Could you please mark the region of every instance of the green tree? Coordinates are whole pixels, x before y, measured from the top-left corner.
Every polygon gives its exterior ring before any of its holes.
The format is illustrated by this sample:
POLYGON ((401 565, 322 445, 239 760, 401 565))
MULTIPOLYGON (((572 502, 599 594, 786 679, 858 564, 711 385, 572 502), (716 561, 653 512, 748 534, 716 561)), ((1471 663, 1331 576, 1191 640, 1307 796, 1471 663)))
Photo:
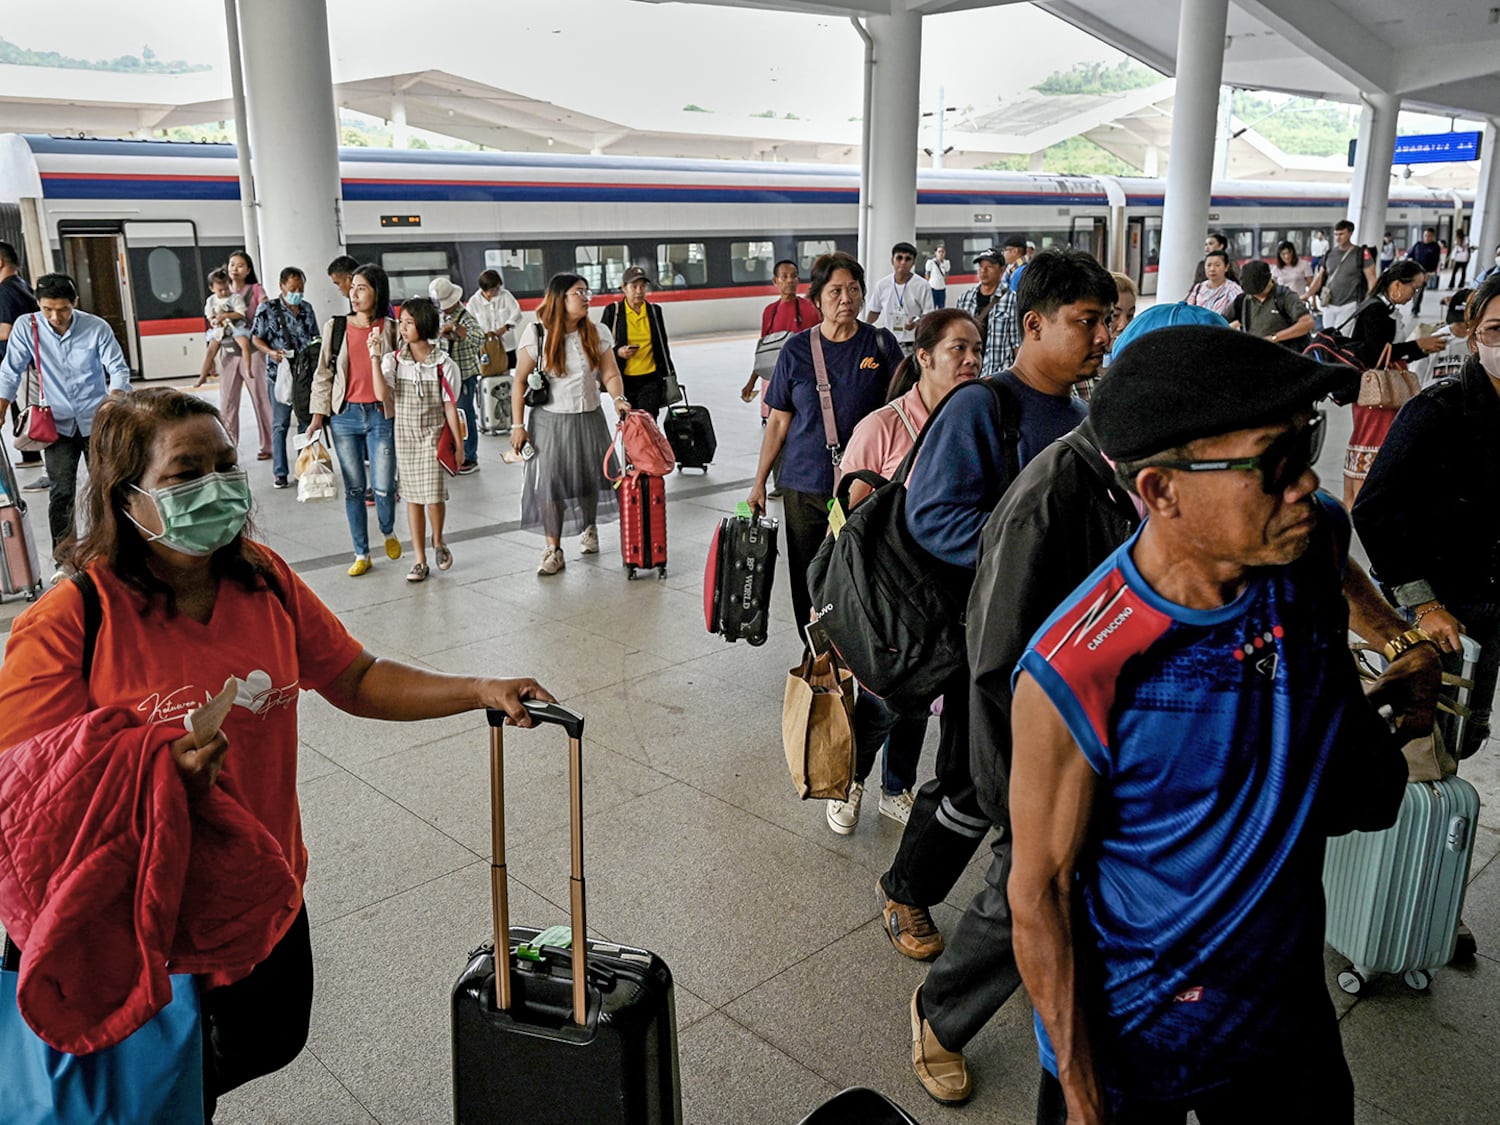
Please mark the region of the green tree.
POLYGON ((37 51, 20 46, 0 37, 0 64, 120 72, 185 73, 212 69, 206 64, 190 64, 183 60, 161 61, 148 45, 143 48, 141 56, 127 55, 111 60, 87 60, 61 54, 54 51, 37 51))
POLYGON ((1233 112, 1245 126, 1253 129, 1287 153, 1298 155, 1329 156, 1346 154, 1349 141, 1358 135, 1358 122, 1350 107, 1303 97, 1270 97, 1247 91, 1235 91, 1233 95, 1233 112))
POLYGON ((1164 80, 1164 75, 1127 58, 1112 66, 1101 62, 1079 62, 1066 71, 1056 71, 1032 89, 1047 95, 1065 95, 1113 93, 1150 86, 1164 80))
POLYGON ((683 112, 704 113, 710 113, 712 111, 693 103, 690 103, 683 107, 683 112))

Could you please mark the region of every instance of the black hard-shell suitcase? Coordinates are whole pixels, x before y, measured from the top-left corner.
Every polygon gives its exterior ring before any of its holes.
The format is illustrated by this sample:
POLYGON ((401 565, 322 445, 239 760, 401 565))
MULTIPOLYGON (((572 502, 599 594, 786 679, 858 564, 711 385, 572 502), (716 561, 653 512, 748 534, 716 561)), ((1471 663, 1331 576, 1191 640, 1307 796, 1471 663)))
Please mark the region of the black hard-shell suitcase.
POLYGON ((680 468, 706 469, 713 459, 717 448, 716 436, 710 414, 706 407, 690 405, 684 387, 682 402, 668 407, 663 429, 680 468))
POLYGON ((776 520, 744 514, 721 519, 710 547, 705 573, 704 592, 705 621, 709 632, 723 635, 726 641, 746 640, 752 645, 761 645, 767 640, 770 601, 776 561, 778 524, 776 520))
MULTIPOLYGON (((648 951, 590 939, 580 946, 553 932, 509 925, 504 842, 502 711, 489 710, 493 850, 492 901, 494 934, 504 936, 508 955, 497 973, 493 942, 476 949, 456 983, 452 994, 455 1118, 457 1125, 513 1123, 559 1125, 682 1125, 673 980, 666 963, 648 951)), ((586 934, 582 833, 582 716, 561 705, 526 702, 534 722, 561 724, 569 735, 571 836, 570 933, 586 934)))

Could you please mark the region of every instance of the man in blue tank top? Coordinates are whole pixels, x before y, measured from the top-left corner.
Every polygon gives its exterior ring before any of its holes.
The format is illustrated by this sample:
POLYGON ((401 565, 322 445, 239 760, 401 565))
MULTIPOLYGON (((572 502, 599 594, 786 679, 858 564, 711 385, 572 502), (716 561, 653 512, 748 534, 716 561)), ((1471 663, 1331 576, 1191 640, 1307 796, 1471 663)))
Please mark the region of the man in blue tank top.
POLYGON ((1396 817, 1405 781, 1405 762, 1377 705, 1418 714, 1401 661, 1366 702, 1347 648, 1348 609, 1340 588, 1349 539, 1348 518, 1312 472, 1322 422, 1313 405, 1332 386, 1328 374, 1312 362, 1270 381, 1242 350, 1261 345, 1227 329, 1194 326, 1159 330, 1134 345, 1130 378, 1106 378, 1092 400, 1092 419, 1102 449, 1147 508, 1143 529, 1102 563, 1035 634, 1017 672, 1012 720, 1014 867, 1009 886, 1016 960, 1036 1008, 1043 1074, 1038 1122, 1181 1122, 1190 1109, 1207 1121, 1353 1121, 1353 1092, 1323 974, 1322 854, 1327 835, 1386 826, 1396 817))

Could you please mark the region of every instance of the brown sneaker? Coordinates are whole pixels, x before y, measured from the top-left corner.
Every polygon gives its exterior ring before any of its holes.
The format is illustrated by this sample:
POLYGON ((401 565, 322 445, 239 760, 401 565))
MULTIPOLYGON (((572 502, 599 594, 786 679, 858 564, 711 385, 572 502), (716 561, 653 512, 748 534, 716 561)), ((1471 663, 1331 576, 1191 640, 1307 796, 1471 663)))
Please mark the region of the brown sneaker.
POLYGON ((914 993, 911 1001, 912 1061, 916 1075, 927 1093, 936 1101, 946 1104, 957 1104, 967 1101, 972 1093, 972 1083, 963 1053, 949 1051, 942 1046, 927 1021, 920 1015, 920 986, 914 993))
POLYGON ((899 903, 889 898, 877 879, 877 894, 881 907, 886 934, 899 953, 914 959, 924 961, 933 960, 943 952, 945 946, 943 937, 934 924, 927 908, 899 903))

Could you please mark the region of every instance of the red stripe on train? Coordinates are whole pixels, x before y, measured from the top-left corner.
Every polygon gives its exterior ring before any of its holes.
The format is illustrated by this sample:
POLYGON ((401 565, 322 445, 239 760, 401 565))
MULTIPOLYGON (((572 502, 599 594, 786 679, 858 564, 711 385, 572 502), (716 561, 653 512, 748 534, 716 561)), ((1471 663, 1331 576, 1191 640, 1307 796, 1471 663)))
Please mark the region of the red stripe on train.
POLYGON ((139 333, 142 337, 151 336, 182 335, 192 333, 203 334, 206 330, 206 321, 201 317, 145 320, 138 321, 139 333))

